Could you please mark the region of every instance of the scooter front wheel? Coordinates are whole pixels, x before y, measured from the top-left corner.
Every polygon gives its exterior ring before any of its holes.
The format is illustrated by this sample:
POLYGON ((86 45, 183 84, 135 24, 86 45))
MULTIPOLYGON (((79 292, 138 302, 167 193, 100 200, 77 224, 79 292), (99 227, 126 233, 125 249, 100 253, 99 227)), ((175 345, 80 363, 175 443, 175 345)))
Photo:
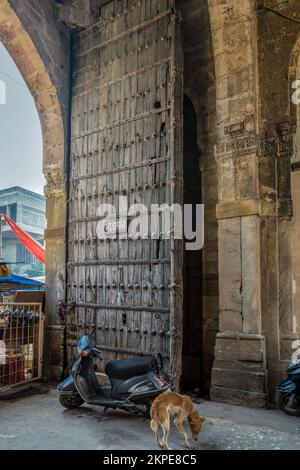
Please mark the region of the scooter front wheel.
POLYGON ((278 393, 276 397, 276 401, 279 408, 286 414, 292 416, 300 416, 300 398, 295 395, 296 394, 290 393, 278 393))
POLYGON ((59 399, 60 404, 65 408, 70 409, 74 409, 80 407, 84 402, 80 395, 74 395, 60 394, 59 399))

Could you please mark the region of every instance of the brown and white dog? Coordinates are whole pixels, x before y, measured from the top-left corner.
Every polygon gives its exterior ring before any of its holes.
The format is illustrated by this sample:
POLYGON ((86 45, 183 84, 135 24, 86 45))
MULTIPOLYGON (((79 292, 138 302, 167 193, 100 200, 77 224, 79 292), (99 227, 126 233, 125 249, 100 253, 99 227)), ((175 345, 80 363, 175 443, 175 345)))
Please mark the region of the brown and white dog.
POLYGON ((187 419, 190 426, 193 438, 196 442, 198 435, 201 432, 203 424, 205 420, 202 416, 200 416, 195 406, 189 397, 168 391, 156 397, 152 405, 150 414, 151 416, 151 423, 150 425, 153 432, 155 432, 158 445, 162 448, 168 450, 172 450, 168 445, 168 440, 170 429, 170 417, 174 417, 174 422, 177 428, 184 438, 186 446, 190 449, 190 444, 188 440, 188 436, 183 424, 184 420, 187 419), (159 424, 163 430, 163 438, 160 442, 159 431, 159 424))

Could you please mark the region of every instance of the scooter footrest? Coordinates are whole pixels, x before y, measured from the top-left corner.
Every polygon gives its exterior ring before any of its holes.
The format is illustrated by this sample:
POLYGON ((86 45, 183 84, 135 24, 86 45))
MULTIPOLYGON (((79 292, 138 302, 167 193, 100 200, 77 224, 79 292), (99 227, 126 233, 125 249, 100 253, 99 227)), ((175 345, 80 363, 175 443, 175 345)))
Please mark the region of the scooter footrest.
MULTIPOLYGON (((92 397, 94 398, 90 401, 89 399, 89 404, 112 408, 116 407, 116 408, 120 407, 124 407, 124 401, 116 401, 108 398, 102 397, 97 397, 99 396, 95 397, 92 397)), ((126 402, 126 406, 130 407, 134 406, 134 404, 129 402, 128 405, 126 402)))

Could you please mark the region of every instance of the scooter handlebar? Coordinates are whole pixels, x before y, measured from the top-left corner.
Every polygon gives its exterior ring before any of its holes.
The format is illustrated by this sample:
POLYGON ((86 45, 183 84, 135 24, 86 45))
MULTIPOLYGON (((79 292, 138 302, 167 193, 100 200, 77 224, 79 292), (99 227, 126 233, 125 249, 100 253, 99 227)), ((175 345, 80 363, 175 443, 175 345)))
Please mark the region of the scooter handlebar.
POLYGON ((93 347, 92 349, 96 356, 101 360, 103 360, 102 351, 100 349, 93 347))

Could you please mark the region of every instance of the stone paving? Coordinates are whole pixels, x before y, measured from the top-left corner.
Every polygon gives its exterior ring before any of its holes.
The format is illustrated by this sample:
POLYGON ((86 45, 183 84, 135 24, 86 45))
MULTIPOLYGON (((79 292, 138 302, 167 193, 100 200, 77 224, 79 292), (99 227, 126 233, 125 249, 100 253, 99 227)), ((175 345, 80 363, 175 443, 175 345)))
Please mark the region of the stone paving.
MULTIPOLYGON (((72 449, 86 450, 153 450, 157 449, 153 434, 149 426, 149 420, 131 416, 123 412, 115 411, 109 411, 103 416, 103 409, 85 405, 76 410, 65 410, 58 404, 58 397, 54 387, 43 387, 37 394, 33 394, 17 399, 0 401, 0 449, 15 450, 28 449, 41 450, 72 449)), ((197 443, 191 441, 194 449, 205 450, 229 450, 252 449, 279 450, 300 450, 300 418, 289 417, 277 410, 257 410, 206 401, 202 401, 199 406, 202 415, 206 417, 205 427, 197 443)), ((183 442, 176 428, 172 428, 169 445, 175 450, 185 450, 183 442)))

